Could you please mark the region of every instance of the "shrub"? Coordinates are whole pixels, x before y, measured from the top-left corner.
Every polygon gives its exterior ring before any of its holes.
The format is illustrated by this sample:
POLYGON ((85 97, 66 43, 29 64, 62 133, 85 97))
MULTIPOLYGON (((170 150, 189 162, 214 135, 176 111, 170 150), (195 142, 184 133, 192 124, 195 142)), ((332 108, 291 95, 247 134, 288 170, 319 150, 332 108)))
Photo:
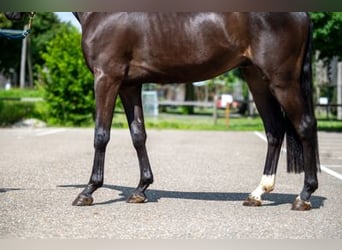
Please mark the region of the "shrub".
POLYGON ((32 117, 32 115, 34 108, 35 103, 16 101, 0 101, 0 126, 7 126, 15 123, 20 120, 24 118, 32 117))
POLYGON ((34 102, 20 101, 19 98, 29 97, 32 98, 42 97, 42 92, 34 89, 12 89, 10 90, 0 90, 0 126, 6 126, 11 125, 15 123, 20 120, 27 118, 34 118, 42 120, 46 120, 47 117, 46 112, 46 107, 45 103, 40 101, 38 102, 34 102))
POLYGON ((43 67, 39 67, 38 70, 40 77, 39 83, 44 89, 44 95, 48 109, 48 123, 63 125, 76 125, 76 126, 88 124, 92 119, 94 108, 93 81, 93 77, 86 66, 81 50, 80 42, 81 36, 76 28, 68 25, 64 25, 58 30, 55 38, 49 42, 45 53, 42 53, 42 57, 45 61, 43 67))

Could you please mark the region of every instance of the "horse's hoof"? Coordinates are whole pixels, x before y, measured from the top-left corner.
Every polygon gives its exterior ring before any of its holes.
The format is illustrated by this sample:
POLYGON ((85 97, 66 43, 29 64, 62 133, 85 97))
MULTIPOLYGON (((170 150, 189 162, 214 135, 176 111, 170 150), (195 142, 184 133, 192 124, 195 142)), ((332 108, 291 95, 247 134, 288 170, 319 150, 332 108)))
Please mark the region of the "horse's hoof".
POLYGON ((72 205, 75 206, 88 206, 92 204, 93 203, 93 199, 92 196, 87 196, 83 194, 81 194, 73 201, 72 205))
POLYGON ((258 200, 254 198, 250 197, 248 197, 243 203, 244 206, 248 206, 253 207, 261 206, 262 203, 261 200, 258 200))
POLYGON ((134 193, 127 199, 127 203, 143 203, 147 202, 147 199, 145 195, 143 194, 138 194, 134 193))
POLYGON ((293 201, 292 208, 290 209, 297 211, 306 211, 310 210, 312 206, 311 207, 311 202, 307 201, 305 201, 301 200, 298 196, 294 202, 293 201))

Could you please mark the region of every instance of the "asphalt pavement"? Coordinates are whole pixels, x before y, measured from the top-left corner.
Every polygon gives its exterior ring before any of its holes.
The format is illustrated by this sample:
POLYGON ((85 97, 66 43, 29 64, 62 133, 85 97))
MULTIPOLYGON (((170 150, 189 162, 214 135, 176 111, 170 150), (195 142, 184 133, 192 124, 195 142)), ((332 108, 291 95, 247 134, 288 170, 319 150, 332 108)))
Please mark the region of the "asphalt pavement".
POLYGON ((265 195, 264 206, 255 208, 242 206, 242 202, 259 183, 262 173, 266 149, 266 144, 262 137, 264 133, 246 132, 228 132, 149 130, 147 145, 155 181, 146 193, 150 202, 143 204, 129 204, 124 201, 139 182, 138 161, 127 130, 113 130, 107 150, 105 166, 105 186, 94 193, 94 205, 87 207, 75 207, 70 205, 89 179, 93 156, 93 129, 50 128, 34 129, 13 128, 0 130, 0 239, 34 238, 101 239, 212 239, 341 239, 342 233, 341 193, 342 189, 342 133, 319 133, 321 161, 325 169, 319 175, 319 188, 312 197, 313 210, 304 212, 290 211, 291 204, 303 186, 303 174, 286 174, 286 155, 282 153, 279 164, 275 190, 270 194, 265 195))

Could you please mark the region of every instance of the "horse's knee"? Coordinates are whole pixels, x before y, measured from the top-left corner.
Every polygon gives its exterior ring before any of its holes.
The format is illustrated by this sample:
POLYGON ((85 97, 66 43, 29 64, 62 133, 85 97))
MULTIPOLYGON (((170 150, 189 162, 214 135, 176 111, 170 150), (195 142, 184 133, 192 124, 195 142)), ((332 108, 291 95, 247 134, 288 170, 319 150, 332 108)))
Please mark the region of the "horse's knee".
POLYGON ((280 147, 282 144, 283 138, 283 134, 282 136, 278 136, 269 132, 267 132, 266 135, 268 144, 271 146, 276 147, 280 147))
POLYGON ((137 149, 145 146, 146 140, 146 134, 143 123, 137 121, 133 121, 131 125, 131 134, 134 147, 137 149))
POLYGON ((99 128, 95 130, 94 147, 97 149, 104 150, 106 147, 110 139, 110 132, 105 130, 106 129, 99 128))

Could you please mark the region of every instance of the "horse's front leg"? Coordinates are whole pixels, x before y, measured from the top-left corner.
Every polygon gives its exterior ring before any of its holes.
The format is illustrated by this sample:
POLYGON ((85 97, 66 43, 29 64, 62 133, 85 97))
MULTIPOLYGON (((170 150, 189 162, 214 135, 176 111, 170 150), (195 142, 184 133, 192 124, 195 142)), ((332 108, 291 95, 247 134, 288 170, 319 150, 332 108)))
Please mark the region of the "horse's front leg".
POLYGON ((92 195, 97 189, 103 185, 104 175, 104 164, 106 147, 110 139, 110 130, 115 106, 115 102, 117 95, 120 83, 113 81, 111 77, 101 73, 95 74, 95 88, 96 110, 96 117, 94 141, 94 145, 95 151, 91 176, 89 182, 82 192, 77 197, 72 204, 75 206, 84 206, 93 204, 93 199, 92 195))
POLYGON ((247 199, 242 204, 246 206, 262 206, 262 196, 266 193, 273 191, 275 184, 275 180, 278 162, 285 131, 285 122, 280 105, 269 90, 268 84, 259 70, 255 66, 251 66, 243 68, 243 72, 253 96, 256 105, 264 125, 267 138, 267 151, 263 174, 260 183, 254 191, 250 193, 247 199))
POLYGON ((146 149, 146 132, 145 130, 143 113, 141 97, 141 84, 136 86, 123 86, 120 90, 120 96, 124 107, 128 122, 133 143, 136 150, 139 162, 140 172, 140 180, 137 188, 128 199, 127 202, 132 203, 142 203, 147 201, 145 191, 148 187, 153 181, 153 174, 150 165, 149 160, 146 149))

